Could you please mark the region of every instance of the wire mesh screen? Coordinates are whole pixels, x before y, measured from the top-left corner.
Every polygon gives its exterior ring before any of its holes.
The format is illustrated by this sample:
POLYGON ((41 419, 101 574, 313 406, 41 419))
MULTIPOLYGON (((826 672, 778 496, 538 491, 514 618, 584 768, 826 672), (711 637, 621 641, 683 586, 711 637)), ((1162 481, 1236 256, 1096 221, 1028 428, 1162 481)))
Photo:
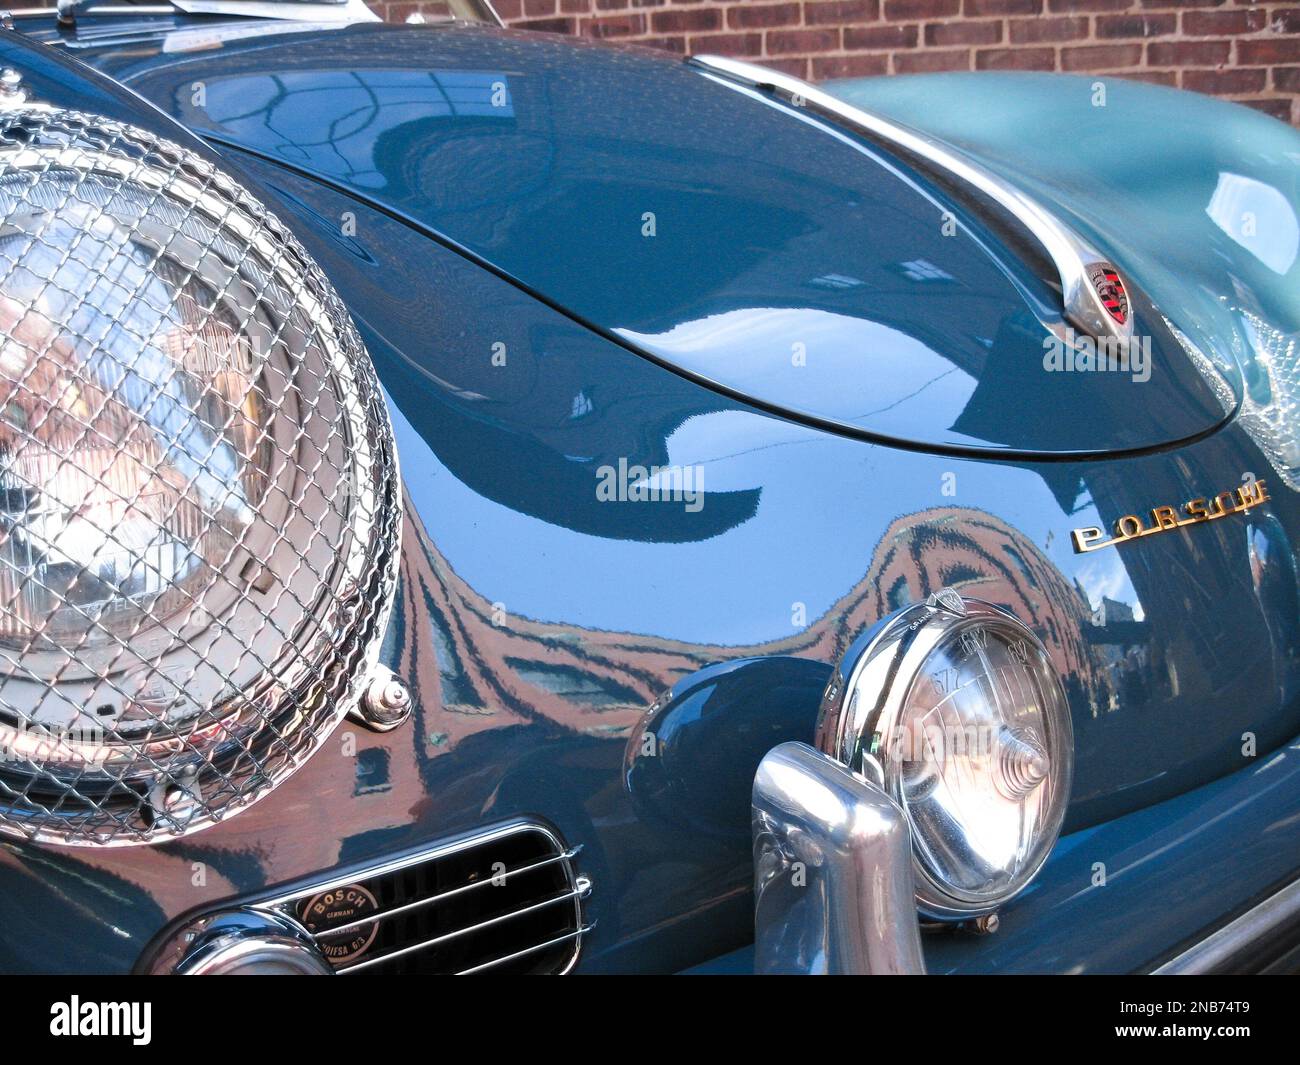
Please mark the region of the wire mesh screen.
POLYGON ((255 801, 300 765, 355 702, 376 653, 394 590, 401 498, 391 428, 369 357, 329 282, 284 227, 244 190, 196 154, 139 129, 72 112, 29 110, 0 117, 0 832, 59 843, 109 845, 158 841, 208 825, 255 801))

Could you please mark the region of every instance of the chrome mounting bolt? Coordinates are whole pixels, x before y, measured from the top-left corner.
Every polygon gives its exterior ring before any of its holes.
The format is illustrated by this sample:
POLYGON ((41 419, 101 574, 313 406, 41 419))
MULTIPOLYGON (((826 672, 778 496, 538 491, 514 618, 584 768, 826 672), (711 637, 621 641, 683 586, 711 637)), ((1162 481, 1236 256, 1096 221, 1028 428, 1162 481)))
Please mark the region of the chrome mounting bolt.
POLYGON ((22 75, 16 70, 10 67, 4 67, 0 72, 0 107, 20 105, 26 101, 26 93, 22 87, 22 75))
POLYGON ((409 688, 390 670, 382 666, 376 666, 359 703, 352 715, 358 721, 374 731, 385 732, 395 729, 409 718, 412 707, 412 699, 409 688))

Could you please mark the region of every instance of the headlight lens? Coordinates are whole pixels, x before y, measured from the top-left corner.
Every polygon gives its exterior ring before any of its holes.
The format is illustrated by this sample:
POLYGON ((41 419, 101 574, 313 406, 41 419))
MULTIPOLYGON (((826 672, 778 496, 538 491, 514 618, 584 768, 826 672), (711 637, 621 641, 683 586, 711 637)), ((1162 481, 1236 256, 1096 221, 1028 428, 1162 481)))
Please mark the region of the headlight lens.
POLYGON ((991 606, 946 591, 886 619, 852 649, 828 694, 819 731, 819 746, 883 787, 905 811, 912 829, 915 879, 920 910, 937 919, 962 919, 989 913, 1020 891, 1038 871, 1059 834, 1068 799, 1073 759, 1072 730, 1063 688, 1039 640, 1015 618, 991 606))
POLYGON ((31 188, 21 209, 11 209, 0 245, 0 262, 9 267, 0 298, 0 490, 7 527, 0 570, 0 636, 10 647, 74 648, 131 638, 143 625, 163 625, 185 609, 255 521, 271 472, 269 407, 253 380, 254 329, 246 328, 229 292, 141 241, 123 219, 87 203, 109 204, 112 192, 92 176, 74 195, 56 178, 31 188))
POLYGON ((247 806, 296 769, 355 702, 375 657, 394 589, 401 493, 387 412, 366 352, 331 286, 299 245, 257 201, 201 158, 144 131, 69 112, 18 111, 0 115, 0 732, 0 831, 56 842, 111 844, 154 841, 195 830, 247 806))

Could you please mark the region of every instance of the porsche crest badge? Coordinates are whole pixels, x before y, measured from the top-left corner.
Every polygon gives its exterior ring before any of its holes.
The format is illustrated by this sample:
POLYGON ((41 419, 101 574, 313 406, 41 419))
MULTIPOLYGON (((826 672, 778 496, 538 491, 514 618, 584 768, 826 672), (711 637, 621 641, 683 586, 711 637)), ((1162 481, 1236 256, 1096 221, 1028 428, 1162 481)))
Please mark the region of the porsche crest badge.
POLYGON ((1108 315, 1119 325, 1126 325, 1129 317, 1129 303, 1126 288, 1116 269, 1108 263, 1094 263, 1088 270, 1089 279, 1108 315))

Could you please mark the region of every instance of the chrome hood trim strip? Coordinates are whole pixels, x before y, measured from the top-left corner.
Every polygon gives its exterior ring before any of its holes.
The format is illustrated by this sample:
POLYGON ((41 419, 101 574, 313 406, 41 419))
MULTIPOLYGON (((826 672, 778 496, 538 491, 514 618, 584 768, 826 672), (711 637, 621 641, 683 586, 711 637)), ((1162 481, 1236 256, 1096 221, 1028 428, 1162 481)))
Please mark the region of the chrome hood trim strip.
POLYGON ((1121 325, 1107 310, 1090 275, 1099 268, 1114 270, 1113 264, 1042 205, 959 150, 918 131, 854 107, 800 79, 750 63, 712 55, 688 57, 687 62, 721 78, 774 94, 796 107, 809 108, 914 155, 982 193, 1012 215, 1042 247, 1058 272, 1065 318, 1093 337, 1131 338, 1133 330, 1131 313, 1121 325))

